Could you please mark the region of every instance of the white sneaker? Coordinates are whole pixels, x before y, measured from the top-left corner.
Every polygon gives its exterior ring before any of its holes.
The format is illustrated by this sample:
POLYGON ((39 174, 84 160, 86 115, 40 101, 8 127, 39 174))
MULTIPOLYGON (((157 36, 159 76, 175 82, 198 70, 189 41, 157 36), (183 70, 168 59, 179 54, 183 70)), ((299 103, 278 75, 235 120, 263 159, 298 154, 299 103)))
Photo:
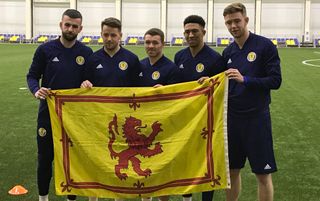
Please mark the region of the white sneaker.
POLYGON ((40 196, 39 194, 39 201, 49 201, 48 196, 49 195, 40 196))

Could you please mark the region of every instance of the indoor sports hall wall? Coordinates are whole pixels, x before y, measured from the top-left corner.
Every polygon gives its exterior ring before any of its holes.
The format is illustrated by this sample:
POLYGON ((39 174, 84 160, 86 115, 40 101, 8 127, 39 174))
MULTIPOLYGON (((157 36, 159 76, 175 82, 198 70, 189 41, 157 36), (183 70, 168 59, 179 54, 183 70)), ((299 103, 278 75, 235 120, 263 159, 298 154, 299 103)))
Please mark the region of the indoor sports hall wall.
MULTIPOLYGON (((166 19, 165 28, 166 36, 167 40, 175 36, 183 36, 183 19, 190 14, 196 14, 202 16, 207 22, 209 18, 208 13, 209 0, 105 0, 77 0, 76 5, 77 9, 81 11, 83 15, 83 23, 84 27, 82 35, 100 35, 100 22, 107 17, 116 17, 118 12, 120 14, 123 25, 123 32, 124 38, 129 35, 143 35, 146 30, 152 27, 156 27, 161 28, 162 21, 166 19), (162 17, 163 9, 162 3, 166 2, 166 18, 162 17), (120 8, 117 12, 117 5, 120 1, 120 8)), ((297 37, 300 41, 304 33, 305 19, 305 0, 262 0, 261 9, 261 19, 260 34, 269 37, 297 37)), ((40 34, 59 34, 58 24, 60 20, 62 12, 71 6, 69 0, 33 0, 33 21, 32 36, 34 37, 40 34)), ((25 34, 26 30, 26 0, 0 0, 0 33, 8 33, 25 34)), ((212 11, 213 19, 211 24, 212 30, 212 35, 207 35, 207 40, 215 41, 217 37, 230 36, 225 27, 222 14, 224 7, 235 0, 213 0, 212 11)), ((310 15, 310 34, 311 38, 320 36, 320 17, 320 0, 310 0, 311 4, 310 15)), ((254 33, 256 24, 255 0, 239 0, 246 5, 249 18, 249 29, 254 33)))

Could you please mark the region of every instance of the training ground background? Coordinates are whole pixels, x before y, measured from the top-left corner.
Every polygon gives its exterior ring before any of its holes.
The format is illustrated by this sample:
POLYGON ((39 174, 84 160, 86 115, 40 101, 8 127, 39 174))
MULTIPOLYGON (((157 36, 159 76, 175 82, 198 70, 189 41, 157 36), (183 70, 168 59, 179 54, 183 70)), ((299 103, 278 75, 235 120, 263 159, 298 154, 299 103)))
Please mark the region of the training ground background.
MULTIPOLYGON (((280 89, 272 92, 271 112, 272 116, 274 145, 278 168, 277 172, 273 176, 275 195, 275 201, 316 201, 320 200, 320 111, 320 48, 280 48, 279 52, 281 59, 283 81, 280 89), (303 64, 304 60, 308 65, 303 64)), ((38 102, 26 88, 26 74, 28 70, 37 45, 19 44, 0 44, 0 166, 0 201, 36 201, 38 198, 36 180, 37 151, 36 144, 36 121, 38 102), (9 189, 20 183, 30 191, 26 195, 12 196, 8 194, 9 189)), ((256 180, 247 163, 245 168, 242 172, 242 184, 243 189, 239 201, 253 201, 257 200, 256 180)), ((142 46, 125 46, 142 58, 146 56, 142 46)), ((164 53, 173 60, 174 54, 182 47, 166 47, 164 53)), ((52 179, 50 200, 55 201, 67 200, 64 196, 55 196, 52 179)), ((215 191, 215 201, 225 200, 225 191, 215 191)), ((202 199, 199 192, 192 197, 197 201, 202 199)), ((171 196, 171 200, 182 200, 181 196, 171 196)), ((224 48, 214 48, 221 53, 224 48)), ((101 46, 92 46, 95 51, 101 46)), ((80 196, 77 200, 88 200, 80 196)))

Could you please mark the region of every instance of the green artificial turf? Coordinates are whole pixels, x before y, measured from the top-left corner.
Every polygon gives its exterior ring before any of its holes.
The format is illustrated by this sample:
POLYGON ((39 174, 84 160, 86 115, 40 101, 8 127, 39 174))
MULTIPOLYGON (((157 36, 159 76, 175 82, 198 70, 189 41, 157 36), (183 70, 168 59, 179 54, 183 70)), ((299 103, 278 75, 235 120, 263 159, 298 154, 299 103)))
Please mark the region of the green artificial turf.
MULTIPOLYGON (((320 49, 310 48, 281 48, 279 52, 281 59, 283 82, 280 89, 272 92, 272 101, 271 108, 275 151, 278 167, 278 171, 273 176, 275 195, 275 201, 319 201, 320 193, 320 105, 320 49), (310 61, 314 66, 303 65, 302 61, 311 59, 315 61, 310 61)), ((25 76, 27 72, 37 45, 17 44, 0 44, 0 122, 0 201, 34 201, 38 200, 36 180, 37 151, 36 144, 36 119, 38 103, 26 88, 26 80, 25 76), (20 196, 14 196, 8 195, 8 190, 16 184, 21 184, 29 190, 28 194, 20 196)), ((247 164, 246 168, 242 172, 242 191, 240 201, 256 201, 256 181, 247 164)), ((142 46, 125 46, 142 58, 146 56, 142 46)), ((173 60, 174 54, 182 47, 166 47, 164 51, 166 56, 173 60)), ((63 197, 54 195, 53 181, 52 180, 50 200, 54 201, 67 200, 63 197)), ((215 201, 225 200, 224 191, 216 191, 215 196, 215 201)), ((171 196, 172 201, 182 200, 181 196, 171 196)), ((193 199, 197 201, 202 199, 199 193, 194 195, 193 199)), ((77 200, 87 200, 87 198, 81 197, 77 200)), ((101 46, 93 46, 96 51, 101 46)), ((221 53, 223 48, 216 49, 221 53)))

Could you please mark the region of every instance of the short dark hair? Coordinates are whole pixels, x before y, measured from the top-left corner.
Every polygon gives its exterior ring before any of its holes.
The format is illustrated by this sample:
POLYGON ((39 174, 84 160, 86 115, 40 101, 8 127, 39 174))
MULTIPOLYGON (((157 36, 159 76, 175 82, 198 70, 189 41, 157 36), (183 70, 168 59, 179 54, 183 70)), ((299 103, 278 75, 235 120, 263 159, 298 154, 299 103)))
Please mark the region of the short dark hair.
POLYGON ((78 18, 80 18, 82 21, 82 17, 81 13, 77 10, 73 9, 67 9, 62 15, 62 19, 65 15, 73 19, 78 18))
POLYGON ((114 28, 118 28, 121 33, 122 26, 121 21, 119 19, 112 17, 111 17, 104 19, 101 23, 101 31, 104 25, 114 28))
POLYGON ((191 15, 186 18, 185 19, 183 25, 184 23, 184 26, 189 23, 196 23, 200 25, 204 28, 206 23, 205 23, 204 19, 200 16, 196 15, 191 15))
POLYGON ((225 17, 227 15, 239 12, 244 16, 247 16, 246 7, 241 3, 233 3, 229 5, 224 9, 223 16, 225 17))
POLYGON ((144 37, 147 35, 155 36, 158 35, 160 36, 162 44, 164 44, 164 35, 163 31, 157 28, 152 28, 148 30, 144 35, 144 37))

